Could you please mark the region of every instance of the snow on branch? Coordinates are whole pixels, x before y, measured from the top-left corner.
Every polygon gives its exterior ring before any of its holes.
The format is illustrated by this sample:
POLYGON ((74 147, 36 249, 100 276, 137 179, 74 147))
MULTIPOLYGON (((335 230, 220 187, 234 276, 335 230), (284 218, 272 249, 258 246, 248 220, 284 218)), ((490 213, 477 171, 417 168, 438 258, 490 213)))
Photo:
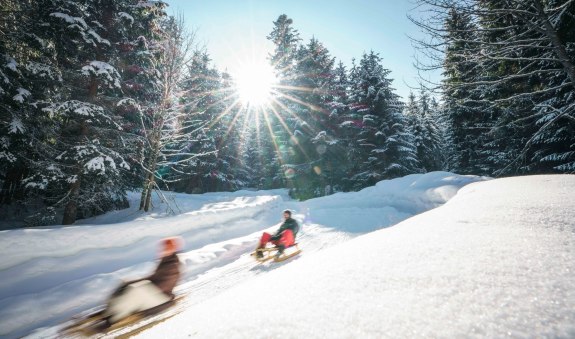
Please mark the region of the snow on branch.
POLYGON ((105 62, 101 61, 92 61, 87 65, 83 67, 81 73, 87 76, 92 76, 97 78, 110 87, 115 88, 121 88, 120 80, 121 78, 119 74, 115 68, 111 65, 105 62))
POLYGON ((79 17, 74 17, 64 13, 59 12, 55 12, 50 14, 49 16, 61 19, 65 22, 69 24, 67 27, 72 30, 76 31, 81 34, 85 42, 94 46, 96 46, 96 43, 104 44, 110 46, 110 42, 102 37, 91 28, 88 25, 83 18, 79 17))
POLYGON ((78 118, 87 122, 94 122, 106 125, 112 125, 120 131, 121 127, 113 121, 111 117, 107 114, 103 107, 89 103, 76 100, 71 100, 61 103, 51 104, 41 110, 45 112, 51 117, 58 115, 66 116, 76 118, 78 118))
POLYGON ((45 79, 55 80, 61 82, 62 78, 60 71, 48 65, 31 61, 30 61, 25 66, 26 70, 36 77, 40 78, 45 79))
POLYGON ((134 21, 134 18, 129 14, 125 12, 119 12, 118 15, 119 18, 126 20, 131 24, 129 25, 133 25, 134 21))
POLYGON ((86 23, 83 18, 77 17, 73 17, 67 14, 58 12, 54 12, 56 13, 51 13, 50 16, 54 17, 59 18, 72 25, 77 25, 82 28, 84 29, 88 29, 88 25, 86 23))
POLYGON ((30 91, 27 90, 23 88, 19 88, 17 89, 17 93, 14 97, 13 95, 13 100, 18 102, 20 103, 24 103, 25 99, 31 95, 30 91))
POLYGON ((10 123, 8 133, 11 134, 17 134, 19 133, 23 135, 26 129, 21 119, 17 117, 13 117, 13 118, 10 123))

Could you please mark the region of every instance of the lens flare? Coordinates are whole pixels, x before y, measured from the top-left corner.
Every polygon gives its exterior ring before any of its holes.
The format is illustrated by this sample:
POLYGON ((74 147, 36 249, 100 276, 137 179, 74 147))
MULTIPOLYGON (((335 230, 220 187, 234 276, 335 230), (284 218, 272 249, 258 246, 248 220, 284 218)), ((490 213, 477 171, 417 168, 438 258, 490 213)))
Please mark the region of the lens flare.
POLYGON ((286 178, 291 179, 295 177, 295 170, 291 168, 287 168, 289 169, 285 170, 284 174, 286 178))
POLYGON ((272 87, 276 82, 276 79, 272 67, 266 62, 264 61, 260 63, 253 62, 242 65, 236 74, 234 75, 237 93, 242 104, 246 106, 264 106, 269 104, 271 99, 272 87))

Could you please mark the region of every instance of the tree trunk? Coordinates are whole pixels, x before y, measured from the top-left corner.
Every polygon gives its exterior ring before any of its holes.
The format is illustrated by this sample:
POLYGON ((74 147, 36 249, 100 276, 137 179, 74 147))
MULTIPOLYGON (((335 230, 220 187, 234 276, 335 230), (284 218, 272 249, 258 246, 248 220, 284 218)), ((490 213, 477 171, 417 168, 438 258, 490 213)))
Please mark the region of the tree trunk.
MULTIPOLYGON (((65 207, 62 224, 67 225, 73 224, 76 221, 78 208, 78 201, 81 185, 81 180, 83 172, 83 163, 78 163, 76 170, 76 181, 70 185, 68 202, 65 207)), ((97 94, 99 84, 96 78, 92 77, 88 89, 88 98, 90 102, 94 102, 97 94)), ((79 144, 88 135, 89 129, 86 121, 81 121, 79 129, 78 138, 79 144)))
POLYGON ((73 224, 76 220, 78 209, 77 200, 79 195, 81 184, 81 180, 79 175, 76 181, 70 187, 70 197, 68 202, 65 207, 64 212, 62 223, 64 225, 69 225, 73 224))
POLYGON ((8 170, 4 177, 0 178, 0 182, 2 182, 2 186, 0 189, 0 205, 9 204, 14 200, 19 200, 24 199, 25 195, 24 194, 25 190, 24 187, 23 180, 27 175, 28 171, 23 165, 19 165, 15 167, 8 170))
POLYGON ((154 177, 152 173, 148 173, 146 177, 143 188, 141 196, 140 206, 139 208, 140 210, 144 210, 145 212, 149 211, 149 210, 151 206, 151 197, 153 189, 154 183, 154 177))
POLYGON ((151 207, 151 199, 155 181, 154 173, 156 169, 157 165, 158 158, 160 150, 160 140, 161 132, 158 130, 153 133, 152 137, 155 140, 152 140, 153 148, 149 161, 148 168, 147 167, 148 173, 146 177, 142 193, 140 205, 140 210, 149 211, 151 207))

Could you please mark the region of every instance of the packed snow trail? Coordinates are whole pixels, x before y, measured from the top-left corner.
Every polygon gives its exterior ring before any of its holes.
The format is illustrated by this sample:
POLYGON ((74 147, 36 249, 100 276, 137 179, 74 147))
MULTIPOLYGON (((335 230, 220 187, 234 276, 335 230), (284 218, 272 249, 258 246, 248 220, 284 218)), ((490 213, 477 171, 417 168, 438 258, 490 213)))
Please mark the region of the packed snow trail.
MULTIPOLYGON (((416 214, 443 204, 465 184, 485 179, 472 176, 463 176, 442 172, 435 172, 422 175, 413 175, 379 183, 360 192, 342 193, 303 202, 290 201, 285 190, 253 192, 249 191, 195 195, 177 194, 178 207, 183 211, 181 215, 169 216, 159 213, 163 206, 157 202, 155 213, 143 214, 133 210, 119 211, 82 222, 80 226, 7 231, 0 238, 4 259, 0 273, 0 336, 17 337, 41 327, 50 327, 37 332, 48 336, 57 334, 58 324, 76 314, 102 304, 109 293, 124 279, 138 278, 148 274, 154 269, 157 242, 163 237, 178 234, 184 237, 186 245, 181 257, 186 269, 179 291, 194 291, 191 303, 196 304, 267 272, 283 266, 255 266, 248 254, 253 250, 262 231, 275 231, 283 208, 292 208, 296 219, 304 225, 297 239, 306 256, 374 230, 389 226, 416 214)), ((295 257, 286 264, 300 259, 295 257)))
MULTIPOLYGON (((181 201, 182 208, 190 208, 181 215, 156 219, 153 214, 146 215, 130 212, 137 217, 134 221, 112 224, 73 226, 69 227, 5 231, 0 240, 0 246, 6 244, 3 248, 3 270, 0 270, 0 335, 9 334, 11 329, 26 328, 32 324, 37 327, 60 322, 79 312, 101 304, 112 291, 122 280, 144 276, 150 273, 155 265, 158 241, 163 237, 176 234, 183 236, 189 249, 213 243, 215 239, 232 239, 237 236, 260 229, 262 225, 273 224, 268 211, 280 212, 283 192, 276 191, 277 196, 248 191, 222 195, 208 194, 181 201)), ((207 258, 198 257, 191 259, 190 264, 202 266, 201 262, 217 262, 218 257, 226 252, 212 251, 207 258)), ((111 221, 104 216, 105 223, 111 221)))

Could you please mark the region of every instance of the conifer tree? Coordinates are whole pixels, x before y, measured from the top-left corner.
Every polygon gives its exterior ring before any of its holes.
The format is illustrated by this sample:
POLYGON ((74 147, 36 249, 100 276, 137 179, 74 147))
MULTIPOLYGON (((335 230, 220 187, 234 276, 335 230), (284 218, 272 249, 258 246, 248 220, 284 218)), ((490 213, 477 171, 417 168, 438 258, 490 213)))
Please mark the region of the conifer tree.
POLYGON ((430 20, 417 22, 437 43, 422 43, 424 49, 442 53, 442 47, 446 47, 443 57, 446 80, 443 84, 445 108, 453 125, 451 138, 456 149, 454 161, 456 169, 465 173, 505 175, 527 173, 572 172, 574 163, 573 120, 574 108, 571 94, 575 81, 575 61, 572 56, 575 4, 565 0, 549 1, 534 0, 524 1, 497 1, 483 0, 454 2, 443 0, 424 0, 425 5, 434 13, 430 20))
POLYGON ((331 145, 335 144, 335 127, 329 124, 329 107, 333 96, 331 92, 334 82, 333 66, 335 62, 334 58, 329 55, 329 51, 317 39, 312 38, 307 45, 299 47, 296 59, 296 65, 294 71, 294 77, 290 84, 296 89, 292 95, 291 100, 292 113, 296 121, 294 135, 297 144, 290 158, 290 163, 299 169, 293 180, 299 198, 307 198, 325 194, 325 188, 330 180, 331 170, 334 166, 332 156, 333 150, 331 145))
POLYGON ((368 54, 364 54, 359 64, 352 74, 350 99, 353 104, 353 110, 358 119, 354 121, 349 121, 348 126, 353 126, 356 132, 357 164, 352 170, 354 174, 351 178, 352 186, 356 189, 372 185, 381 180, 400 176, 415 172, 417 167, 416 151, 410 142, 410 135, 406 129, 406 122, 401 112, 403 108, 398 96, 393 91, 391 84, 392 80, 388 78, 390 71, 382 67, 380 56, 372 51, 368 54))
POLYGON ((221 74, 218 70, 212 67, 209 55, 205 52, 196 51, 188 71, 188 76, 183 87, 185 93, 182 98, 186 113, 181 122, 183 126, 179 149, 185 148, 185 152, 192 156, 179 162, 174 168, 173 181, 180 181, 174 184, 177 190, 188 192, 199 192, 229 190, 234 190, 243 187, 248 176, 243 173, 240 143, 243 137, 247 117, 243 113, 233 93, 233 79, 226 73, 221 74))
POLYGON ((28 187, 42 192, 43 199, 51 206, 64 206, 62 224, 71 224, 79 217, 126 205, 124 182, 122 180, 122 171, 130 167, 122 155, 121 126, 116 123, 118 119, 112 109, 121 90, 121 77, 113 65, 116 55, 115 44, 122 36, 117 34, 117 25, 123 24, 115 19, 123 9, 130 10, 127 4, 104 1, 86 3, 55 0, 40 2, 32 20, 37 28, 34 32, 38 38, 53 47, 52 52, 41 60, 47 60, 48 66, 59 70, 62 75, 62 81, 55 95, 45 101, 36 104, 49 122, 45 141, 34 145, 39 157, 31 164, 31 175, 25 180, 28 187))
POLYGON ((297 148, 299 148, 296 129, 298 122, 297 114, 300 109, 299 102, 292 100, 297 97, 297 92, 294 88, 293 82, 296 77, 297 56, 298 48, 301 40, 298 32, 293 26, 293 20, 282 14, 273 23, 274 27, 267 37, 274 45, 274 50, 269 56, 269 60, 275 71, 278 82, 274 96, 274 101, 271 106, 264 109, 261 113, 261 125, 257 133, 259 137, 258 141, 262 150, 262 158, 268 161, 264 166, 266 181, 265 187, 269 188, 281 186, 286 182, 289 188, 294 188, 292 180, 300 168, 290 164, 290 154, 295 154, 297 148))
POLYGON ((418 109, 419 123, 421 124, 422 136, 422 141, 419 149, 417 155, 420 165, 426 172, 436 171, 441 169, 441 156, 440 151, 442 141, 438 125, 434 117, 433 111, 431 107, 431 100, 427 91, 422 90, 420 95, 418 109))

